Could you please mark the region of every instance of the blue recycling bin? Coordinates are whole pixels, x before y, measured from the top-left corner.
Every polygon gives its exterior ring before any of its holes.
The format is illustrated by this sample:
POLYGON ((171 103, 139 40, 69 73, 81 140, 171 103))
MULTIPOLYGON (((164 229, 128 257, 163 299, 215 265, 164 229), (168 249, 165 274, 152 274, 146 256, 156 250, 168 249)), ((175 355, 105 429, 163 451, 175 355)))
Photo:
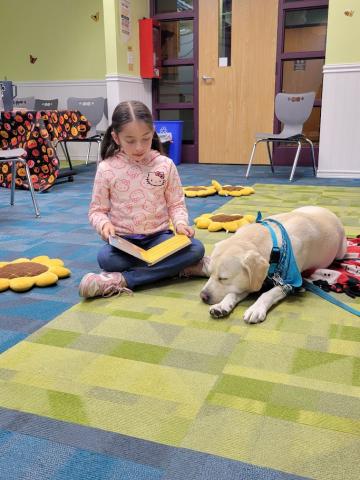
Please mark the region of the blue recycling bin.
POLYGON ((182 143, 183 121, 179 120, 165 121, 161 121, 159 120, 154 122, 155 129, 159 136, 160 140, 164 139, 165 144, 171 137, 170 144, 168 154, 169 158, 171 158, 176 165, 180 164, 181 160, 182 143))

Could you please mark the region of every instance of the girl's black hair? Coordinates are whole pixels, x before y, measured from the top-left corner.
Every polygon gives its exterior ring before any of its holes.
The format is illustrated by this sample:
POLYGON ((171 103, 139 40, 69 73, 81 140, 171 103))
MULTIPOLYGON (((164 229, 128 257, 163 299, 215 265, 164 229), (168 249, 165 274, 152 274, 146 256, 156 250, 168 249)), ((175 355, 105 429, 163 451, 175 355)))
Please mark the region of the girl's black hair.
MULTIPOLYGON (((149 128, 154 129, 152 114, 146 105, 138 101, 127 101, 125 102, 121 102, 115 109, 112 116, 112 123, 107 129, 101 144, 101 156, 103 160, 114 155, 122 149, 113 139, 111 134, 113 130, 116 133, 120 133, 125 125, 133 121, 142 121, 149 126, 149 128)), ((151 148, 158 151, 163 155, 163 148, 159 138, 155 130, 154 131, 151 148)))

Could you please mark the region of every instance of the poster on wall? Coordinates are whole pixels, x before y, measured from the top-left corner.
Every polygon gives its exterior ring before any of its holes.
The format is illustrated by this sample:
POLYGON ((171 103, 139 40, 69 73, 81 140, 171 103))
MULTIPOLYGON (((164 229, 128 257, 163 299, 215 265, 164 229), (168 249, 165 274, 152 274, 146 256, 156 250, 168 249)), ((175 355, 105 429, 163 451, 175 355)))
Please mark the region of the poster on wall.
POLYGON ((127 43, 129 41, 131 34, 131 12, 130 14, 131 6, 131 0, 120 0, 120 10, 119 8, 120 14, 120 22, 121 38, 123 43, 127 43))

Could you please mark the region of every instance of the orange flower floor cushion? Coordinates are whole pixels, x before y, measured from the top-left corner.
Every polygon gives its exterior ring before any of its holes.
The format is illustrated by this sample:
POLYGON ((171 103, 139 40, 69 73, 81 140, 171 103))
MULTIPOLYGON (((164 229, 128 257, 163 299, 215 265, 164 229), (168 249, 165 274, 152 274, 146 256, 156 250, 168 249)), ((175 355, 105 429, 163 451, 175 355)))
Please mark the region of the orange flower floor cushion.
POLYGON ((16 292, 23 292, 28 290, 35 286, 44 287, 56 284, 59 279, 67 277, 71 275, 71 271, 65 267, 63 261, 59 259, 51 259, 47 256, 39 256, 32 259, 24 258, 19 258, 10 262, 0 262, 0 292, 10 289, 16 292))
POLYGON ((224 186, 215 180, 212 180, 212 184, 215 189, 220 196, 235 196, 233 197, 246 196, 255 193, 255 190, 251 187, 246 187, 238 185, 237 186, 225 185, 224 186))
POLYGON ((227 214, 220 213, 218 214, 203 214, 194 220, 196 227, 202 229, 208 229, 208 231, 213 232, 224 230, 228 232, 235 232, 239 228, 245 225, 255 222, 255 216, 251 215, 227 214))

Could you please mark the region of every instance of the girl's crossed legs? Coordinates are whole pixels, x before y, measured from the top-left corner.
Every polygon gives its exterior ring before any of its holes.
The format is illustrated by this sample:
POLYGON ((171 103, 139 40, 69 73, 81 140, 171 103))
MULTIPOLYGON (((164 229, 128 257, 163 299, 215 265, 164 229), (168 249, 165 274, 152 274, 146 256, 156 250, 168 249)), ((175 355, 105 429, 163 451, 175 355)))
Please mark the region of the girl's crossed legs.
MULTIPOLYGON (((204 256, 205 250, 203 244, 198 240, 192 237, 190 245, 154 265, 150 266, 134 257, 108 244, 103 245, 98 254, 98 261, 99 265, 105 272, 98 274, 87 274, 81 282, 79 292, 82 297, 106 296, 125 291, 129 291, 139 286, 149 284, 162 279, 173 277, 185 271, 185 275, 203 275, 202 264, 196 265, 204 256), (194 269, 190 266, 194 265, 194 269)), ((158 234, 149 236, 144 239, 131 241, 141 248, 148 249, 160 243, 174 235, 170 232, 161 232, 158 234)))

